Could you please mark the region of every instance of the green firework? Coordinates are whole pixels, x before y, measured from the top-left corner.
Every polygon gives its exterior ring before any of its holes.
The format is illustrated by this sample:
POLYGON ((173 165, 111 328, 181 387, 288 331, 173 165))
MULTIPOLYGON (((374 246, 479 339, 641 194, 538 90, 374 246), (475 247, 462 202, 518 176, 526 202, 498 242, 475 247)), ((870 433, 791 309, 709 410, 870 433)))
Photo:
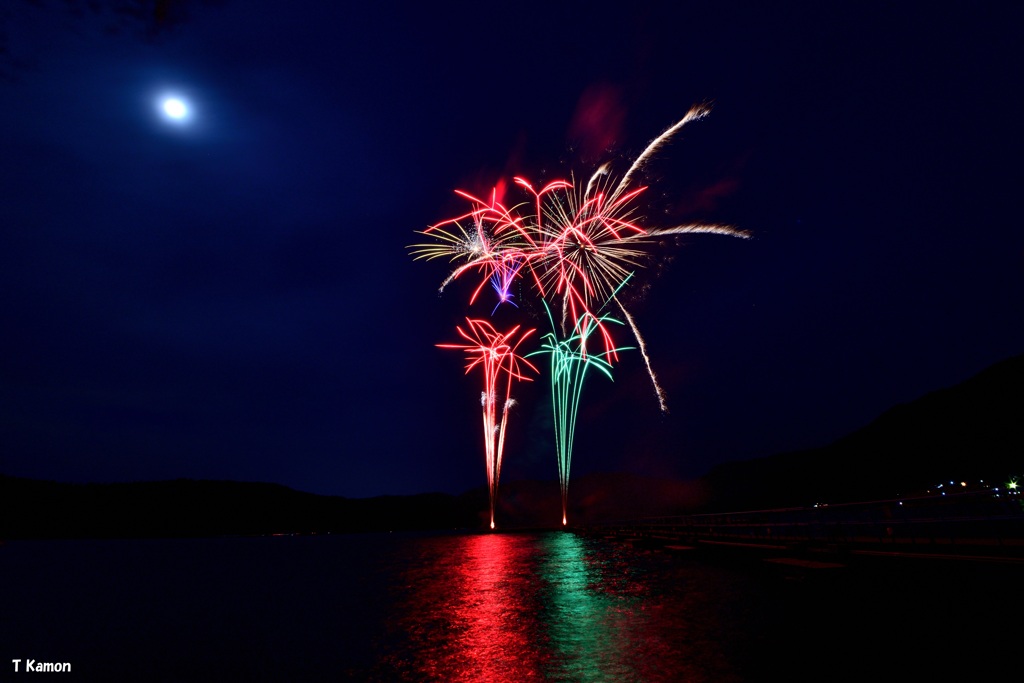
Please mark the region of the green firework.
POLYGON ((543 336, 542 349, 527 355, 550 354, 550 374, 556 447, 563 516, 562 523, 567 525, 567 492, 577 417, 584 380, 590 370, 595 369, 611 379, 612 360, 616 353, 630 347, 617 348, 596 353, 588 350, 588 341, 593 334, 610 323, 623 324, 608 316, 597 317, 585 312, 575 323, 571 334, 560 339, 559 326, 555 324, 548 303, 543 301, 553 331, 543 336))

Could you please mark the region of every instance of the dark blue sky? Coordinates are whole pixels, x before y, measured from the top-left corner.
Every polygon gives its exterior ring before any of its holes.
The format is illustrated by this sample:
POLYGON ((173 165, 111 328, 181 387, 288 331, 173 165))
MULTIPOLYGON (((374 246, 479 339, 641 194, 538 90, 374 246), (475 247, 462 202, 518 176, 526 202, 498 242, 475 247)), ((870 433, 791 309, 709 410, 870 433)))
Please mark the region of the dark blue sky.
MULTIPOLYGON (((668 396, 670 413, 661 415, 639 358, 626 353, 612 383, 596 378, 584 394, 572 474, 607 470, 690 478, 717 463, 825 444, 865 424, 891 406, 958 382, 1024 349, 1024 239, 1019 208, 1022 135, 1020 9, 993 2, 941 9, 930 3, 787 3, 783 9, 756 2, 387 5, 257 0, 171 3, 171 22, 116 13, 105 3, 8 2, 0 20, 0 473, 65 481, 127 481, 186 477, 278 482, 301 490, 350 496, 464 490, 485 484, 477 378, 463 376, 460 355, 438 349, 467 312, 467 287, 438 291, 446 266, 412 261, 406 248, 426 226, 462 210, 455 188, 482 191, 517 174, 541 180, 588 172, 596 160, 611 160, 618 171, 697 102, 713 102, 712 115, 685 128, 650 166, 646 224, 656 228, 693 220, 732 224, 753 232, 752 240, 703 235, 657 249, 631 296, 632 310, 668 396), (156 98, 169 90, 190 98, 194 118, 182 127, 160 117, 156 98)), ((544 377, 518 390, 501 479, 557 477, 544 377)))

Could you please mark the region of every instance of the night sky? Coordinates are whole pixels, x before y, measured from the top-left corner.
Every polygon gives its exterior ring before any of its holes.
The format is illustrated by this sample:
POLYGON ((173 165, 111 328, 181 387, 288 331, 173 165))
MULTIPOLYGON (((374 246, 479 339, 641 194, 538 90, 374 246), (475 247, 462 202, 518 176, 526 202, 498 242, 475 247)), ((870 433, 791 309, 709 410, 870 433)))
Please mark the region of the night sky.
MULTIPOLYGON (((698 220, 749 229, 752 240, 704 234, 656 246, 626 295, 669 401, 663 415, 637 352, 624 353, 611 382, 596 375, 584 391, 571 476, 610 471, 683 478, 699 476, 717 463, 824 445, 868 423, 889 407, 957 383, 1024 350, 1024 232, 1020 216, 1022 140, 1021 6, 1003 2, 940 7, 932 3, 566 2, 399 4, 241 0, 151 3, 5 2, 0 28, 0 473, 73 483, 185 478, 272 482, 305 491, 356 497, 436 491, 459 493, 485 484, 478 375, 464 376, 461 354, 441 349, 467 314, 489 317, 494 296, 469 307, 470 279, 437 292, 448 264, 413 260, 407 248, 423 229, 465 209, 455 189, 483 193, 519 174, 538 181, 584 175, 605 160, 620 174, 649 142, 699 102, 713 105, 710 117, 687 126, 649 164, 643 225, 659 228, 698 220), (190 103, 186 121, 168 120, 158 104, 169 93, 190 103)), ((546 376, 517 388, 501 479, 557 479, 546 376)), ((521 308, 502 307, 494 319, 547 330, 524 291, 521 308)))

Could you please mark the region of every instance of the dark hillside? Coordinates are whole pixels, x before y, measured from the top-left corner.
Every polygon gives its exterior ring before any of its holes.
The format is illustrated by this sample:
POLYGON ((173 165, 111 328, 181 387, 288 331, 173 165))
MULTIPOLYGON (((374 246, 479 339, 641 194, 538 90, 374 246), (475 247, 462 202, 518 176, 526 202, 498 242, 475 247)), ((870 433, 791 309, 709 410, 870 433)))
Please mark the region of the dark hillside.
POLYGON ((467 505, 454 496, 439 494, 352 499, 299 492, 276 484, 188 480, 100 484, 66 484, 0 476, 0 538, 71 538, 203 536, 407 530, 459 528, 475 524, 475 515, 466 513, 467 505))
POLYGON ((958 385, 927 394, 917 400, 894 407, 863 428, 830 445, 806 451, 781 454, 754 460, 729 463, 713 468, 705 478, 712 493, 706 509, 733 510, 887 498, 922 491, 944 482, 1002 482, 1008 476, 1024 473, 1024 354, 996 364, 958 385))

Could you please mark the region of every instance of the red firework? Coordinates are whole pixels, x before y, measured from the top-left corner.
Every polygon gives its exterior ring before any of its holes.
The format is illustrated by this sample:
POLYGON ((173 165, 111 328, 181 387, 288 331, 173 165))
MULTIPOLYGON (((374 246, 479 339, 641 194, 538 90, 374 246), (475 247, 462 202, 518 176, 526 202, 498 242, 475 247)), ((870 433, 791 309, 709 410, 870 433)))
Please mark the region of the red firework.
POLYGON ((534 333, 536 329, 530 329, 519 335, 520 326, 516 326, 504 333, 499 333, 491 323, 485 320, 466 318, 467 328, 456 326, 457 333, 468 343, 462 344, 436 344, 440 348, 463 349, 466 357, 466 375, 479 366, 484 372, 484 387, 481 397, 490 509, 490 528, 495 527, 495 508, 508 413, 514 402, 510 395, 513 380, 533 381, 523 373, 527 369, 538 372, 535 366, 516 352, 524 340, 534 333), (500 423, 498 419, 498 402, 503 394, 500 423))

